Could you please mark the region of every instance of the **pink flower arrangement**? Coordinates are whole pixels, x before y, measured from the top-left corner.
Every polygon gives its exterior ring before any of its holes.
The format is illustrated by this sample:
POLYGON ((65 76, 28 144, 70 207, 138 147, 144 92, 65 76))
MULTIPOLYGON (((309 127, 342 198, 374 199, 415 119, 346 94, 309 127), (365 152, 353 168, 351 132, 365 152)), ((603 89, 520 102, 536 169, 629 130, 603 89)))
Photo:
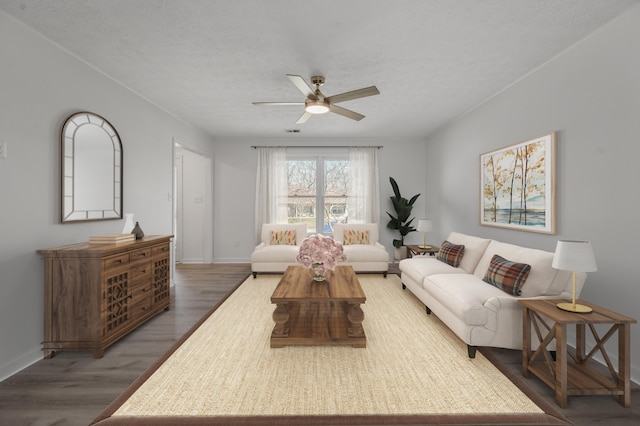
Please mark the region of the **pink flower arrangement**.
POLYGON ((344 261, 347 259, 343 252, 343 247, 341 243, 336 241, 332 238, 321 234, 315 234, 306 238, 301 245, 296 260, 301 264, 307 268, 313 267, 318 274, 322 275, 327 270, 333 270, 339 261, 344 261))

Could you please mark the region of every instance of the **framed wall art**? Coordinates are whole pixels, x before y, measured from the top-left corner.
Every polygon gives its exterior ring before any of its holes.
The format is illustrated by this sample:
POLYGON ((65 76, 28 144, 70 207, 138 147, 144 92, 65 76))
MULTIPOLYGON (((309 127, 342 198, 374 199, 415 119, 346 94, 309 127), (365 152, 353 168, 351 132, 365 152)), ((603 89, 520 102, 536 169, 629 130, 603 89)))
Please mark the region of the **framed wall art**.
POLYGON ((525 231, 555 234, 555 131, 530 140, 482 154, 480 158, 481 181, 480 202, 480 224, 525 231))

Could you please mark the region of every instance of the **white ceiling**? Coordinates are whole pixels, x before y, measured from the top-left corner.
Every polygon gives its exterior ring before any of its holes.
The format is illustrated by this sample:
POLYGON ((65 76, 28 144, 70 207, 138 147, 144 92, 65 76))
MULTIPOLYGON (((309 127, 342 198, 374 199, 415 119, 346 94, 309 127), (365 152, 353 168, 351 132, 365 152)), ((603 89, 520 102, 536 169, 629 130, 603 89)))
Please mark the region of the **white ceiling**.
POLYGON ((171 113, 218 137, 282 137, 287 129, 301 129, 301 133, 290 137, 423 137, 486 100, 584 38, 635 4, 637 0, 288 0, 0 0, 0 8, 127 87, 171 113), (360 123, 332 113, 313 117, 303 125, 294 124, 303 111, 299 106, 253 106, 251 101, 301 101, 305 98, 284 75, 297 73, 307 79, 319 73, 327 78, 322 92, 327 96, 376 84, 382 94, 339 104, 367 116, 360 123))

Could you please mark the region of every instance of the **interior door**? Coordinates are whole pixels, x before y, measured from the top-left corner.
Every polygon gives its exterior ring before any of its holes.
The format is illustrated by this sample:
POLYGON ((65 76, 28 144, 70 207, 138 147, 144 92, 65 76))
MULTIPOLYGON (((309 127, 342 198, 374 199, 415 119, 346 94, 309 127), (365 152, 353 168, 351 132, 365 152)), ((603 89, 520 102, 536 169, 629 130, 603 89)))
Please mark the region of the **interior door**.
POLYGON ((174 222, 176 247, 176 263, 211 263, 213 242, 212 233, 212 181, 211 158, 184 148, 176 143, 175 158, 175 197, 174 222))

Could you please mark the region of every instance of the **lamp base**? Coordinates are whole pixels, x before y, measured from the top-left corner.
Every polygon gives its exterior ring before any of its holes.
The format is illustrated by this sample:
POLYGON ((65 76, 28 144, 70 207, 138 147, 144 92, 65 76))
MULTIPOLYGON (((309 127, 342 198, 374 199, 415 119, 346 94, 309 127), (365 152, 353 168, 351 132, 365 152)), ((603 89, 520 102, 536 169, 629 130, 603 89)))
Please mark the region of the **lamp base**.
POLYGON ((579 313, 588 313, 592 312, 592 308, 588 306, 578 304, 574 304, 570 302, 562 302, 564 303, 559 303, 557 304, 557 308, 570 312, 579 313))
POLYGON ((433 246, 425 245, 419 245, 418 247, 422 249, 431 249, 432 247, 433 246))

